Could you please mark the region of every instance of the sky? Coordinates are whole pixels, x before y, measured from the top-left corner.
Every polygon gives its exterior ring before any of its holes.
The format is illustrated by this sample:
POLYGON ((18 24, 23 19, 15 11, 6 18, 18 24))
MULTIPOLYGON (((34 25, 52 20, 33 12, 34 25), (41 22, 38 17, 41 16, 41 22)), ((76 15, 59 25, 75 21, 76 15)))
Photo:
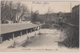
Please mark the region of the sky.
POLYGON ((74 7, 74 6, 79 4, 79 2, 43 2, 37 1, 39 2, 35 1, 32 2, 21 2, 24 3, 26 6, 27 4, 28 10, 29 8, 31 12, 31 8, 34 13, 37 9, 41 15, 42 14, 43 14, 48 12, 48 9, 50 13, 51 11, 51 13, 56 12, 54 13, 61 12, 70 12, 72 7, 74 7), (45 4, 44 5, 44 3, 45 3, 45 4))
MULTIPOLYGON (((69 2, 63 2, 59 1, 61 2, 56 1, 52 2, 54 1, 50 2, 52 1, 23 1, 25 0, 21 1, 17 1, 17 0, 13 2, 22 2, 20 3, 25 4, 25 7, 26 5, 31 12, 31 8, 33 12, 37 11, 38 9, 39 13, 39 14, 43 14, 48 12, 48 9, 50 13, 64 12, 70 12, 72 7, 74 7, 74 6, 79 4, 80 2, 75 1, 71 2, 67 1, 69 2)), ((13 1, 14 0, 12 0, 12 1, 13 1)))

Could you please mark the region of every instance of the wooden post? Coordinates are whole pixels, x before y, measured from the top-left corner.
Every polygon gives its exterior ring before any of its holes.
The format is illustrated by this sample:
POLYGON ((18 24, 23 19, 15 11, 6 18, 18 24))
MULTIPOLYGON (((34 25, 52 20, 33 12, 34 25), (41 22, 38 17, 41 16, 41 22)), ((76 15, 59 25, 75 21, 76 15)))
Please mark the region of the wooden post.
POLYGON ((20 31, 20 38, 22 35, 22 31, 20 31))
POLYGON ((38 31, 40 29, 39 25, 38 27, 38 31))
POLYGON ((30 32, 32 32, 32 28, 31 27, 30 32))
POLYGON ((38 26, 37 29, 38 31, 38 26))
POLYGON ((26 30, 27 39, 28 41, 28 34, 27 36, 28 31, 26 30))
POLYGON ((35 32, 35 28, 34 26, 34 30, 35 32))
POLYGON ((1 33, 0 35, 0 44, 1 44, 3 39, 2 38, 1 33))
POLYGON ((35 32, 35 28, 34 26, 34 30, 35 32))
POLYGON ((41 28, 41 26, 39 26, 39 31, 41 28))
POLYGON ((14 39, 14 33, 12 33, 12 39, 14 39))
POLYGON ((26 31, 26 35, 28 33, 27 29, 26 31))
POLYGON ((36 26, 35 28, 35 32, 37 30, 36 26))
POLYGON ((14 41, 12 46, 15 47, 16 46, 16 42, 14 38, 15 38, 14 35, 14 31, 12 34, 12 38, 14 41))

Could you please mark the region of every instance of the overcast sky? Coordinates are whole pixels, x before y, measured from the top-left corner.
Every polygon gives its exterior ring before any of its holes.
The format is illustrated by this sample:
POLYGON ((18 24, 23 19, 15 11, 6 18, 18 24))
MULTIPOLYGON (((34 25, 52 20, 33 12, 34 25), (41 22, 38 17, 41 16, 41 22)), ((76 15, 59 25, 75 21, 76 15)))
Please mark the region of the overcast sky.
MULTIPOLYGON (((48 12, 48 8, 50 12, 56 12, 54 13, 61 12, 70 12, 72 7, 74 7, 74 6, 79 4, 80 2, 68 2, 70 1, 66 2, 57 2, 45 1, 47 2, 43 1, 41 3, 39 0, 37 4, 37 1, 26 1, 22 0, 24 1, 16 0, 13 2, 21 2, 21 3, 26 5, 31 12, 31 8, 32 6, 32 10, 34 13, 37 9, 41 15, 42 14, 43 14, 48 12), (47 4, 44 5, 44 2, 47 4)), ((12 1, 13 1, 14 0, 12 0, 12 1)))
POLYGON ((37 2, 21 2, 24 3, 26 6, 27 4, 27 6, 30 10, 32 6, 32 11, 34 11, 38 10, 40 14, 43 14, 48 12, 48 8, 50 12, 55 12, 56 13, 61 11, 62 12, 70 12, 72 7, 79 4, 79 2, 45 2, 46 4, 44 6, 44 2, 40 2, 36 3, 37 2))

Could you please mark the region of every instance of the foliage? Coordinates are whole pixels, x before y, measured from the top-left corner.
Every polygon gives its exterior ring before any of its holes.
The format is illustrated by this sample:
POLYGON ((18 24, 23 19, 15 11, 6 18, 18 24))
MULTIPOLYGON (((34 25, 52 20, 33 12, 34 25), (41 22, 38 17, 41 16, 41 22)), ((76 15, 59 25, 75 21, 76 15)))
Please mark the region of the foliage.
POLYGON ((12 1, 1 1, 1 22, 3 23, 7 20, 14 22, 19 22, 20 19, 28 12, 28 8, 23 4, 19 3, 15 3, 12 1), (18 16, 17 20, 16 21, 16 16, 18 16))
MULTIPOLYGON (((78 19, 79 19, 79 13, 78 13, 79 12, 79 6, 76 7, 76 6, 72 8, 72 12, 71 12, 71 18, 68 18, 66 19, 67 20, 65 24, 66 26, 65 26, 64 33, 66 34, 64 35, 66 37, 66 39, 64 39, 64 41, 58 43, 61 44, 63 46, 63 45, 70 48, 75 48, 76 47, 76 48, 79 48, 79 20, 78 19), (69 24, 67 24, 68 22, 69 24), (72 23, 73 25, 71 25, 72 23), (74 8, 74 9, 73 8, 74 8), (74 26, 73 26, 74 25, 74 26)), ((69 17, 68 15, 67 17, 69 17)), ((65 17, 66 17, 66 16, 65 17)), ((63 24, 64 25, 64 24, 63 24)))

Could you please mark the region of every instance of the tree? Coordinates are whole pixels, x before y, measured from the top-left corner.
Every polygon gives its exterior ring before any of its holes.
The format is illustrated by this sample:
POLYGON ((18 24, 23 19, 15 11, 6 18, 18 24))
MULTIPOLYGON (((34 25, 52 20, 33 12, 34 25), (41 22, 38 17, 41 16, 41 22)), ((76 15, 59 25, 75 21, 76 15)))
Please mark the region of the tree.
POLYGON ((38 14, 39 16, 38 10, 36 11, 32 14, 32 17, 31 22, 33 22, 33 23, 38 21, 38 14))
MULTIPOLYGON (((23 5, 20 7, 21 9, 20 8, 21 14, 18 20, 16 21, 20 22, 19 21, 25 14, 29 12, 27 7, 24 5, 23 5)), ((19 6, 18 5, 18 7, 19 7, 19 6)))
POLYGON ((30 11, 28 9, 27 6, 24 6, 26 5, 19 3, 21 2, 17 3, 13 3, 13 1, 1 1, 1 23, 5 23, 6 19, 7 20, 14 22, 19 22, 20 19, 28 12, 30 11), (18 16, 18 18, 16 17, 18 16), (17 18, 17 21, 16 19, 17 18))

